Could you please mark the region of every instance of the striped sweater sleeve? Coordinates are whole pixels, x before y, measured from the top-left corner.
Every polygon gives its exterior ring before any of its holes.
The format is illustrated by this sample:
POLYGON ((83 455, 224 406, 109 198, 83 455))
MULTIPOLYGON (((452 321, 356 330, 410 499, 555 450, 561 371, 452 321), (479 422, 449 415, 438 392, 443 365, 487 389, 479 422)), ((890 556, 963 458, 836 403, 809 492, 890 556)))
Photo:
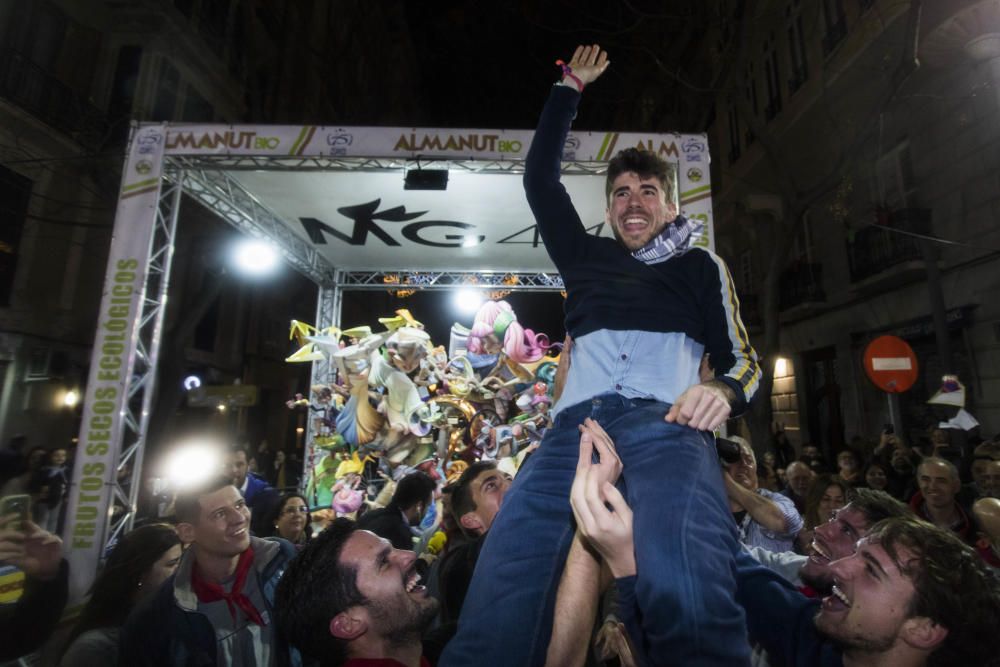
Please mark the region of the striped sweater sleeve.
POLYGON ((757 355, 751 344, 740 316, 739 303, 729 271, 722 259, 713 253, 705 251, 708 258, 704 275, 702 300, 706 337, 706 347, 716 378, 731 387, 737 396, 732 408, 732 415, 736 416, 744 412, 759 386, 761 374, 757 355))

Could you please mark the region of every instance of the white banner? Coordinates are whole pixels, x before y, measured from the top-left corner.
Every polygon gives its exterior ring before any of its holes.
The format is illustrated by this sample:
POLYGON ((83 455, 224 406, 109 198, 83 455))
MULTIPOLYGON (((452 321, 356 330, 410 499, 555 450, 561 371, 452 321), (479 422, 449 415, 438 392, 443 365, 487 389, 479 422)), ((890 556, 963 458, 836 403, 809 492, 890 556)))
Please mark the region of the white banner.
POLYGON ((104 548, 119 453, 123 439, 127 381, 131 377, 136 348, 137 334, 146 282, 148 257, 155 223, 160 188, 166 125, 144 125, 133 132, 128 158, 124 168, 92 356, 63 536, 70 567, 70 600, 81 600, 92 581, 104 548))
MULTIPOLYGON (((520 160, 526 156, 534 131, 528 130, 369 127, 172 124, 167 134, 166 149, 168 155, 241 155, 321 157, 491 159, 520 160)), ((709 159, 706 134, 589 132, 570 131, 564 147, 564 161, 606 162, 619 150, 629 147, 643 148, 684 166, 703 164, 706 172, 709 159)))

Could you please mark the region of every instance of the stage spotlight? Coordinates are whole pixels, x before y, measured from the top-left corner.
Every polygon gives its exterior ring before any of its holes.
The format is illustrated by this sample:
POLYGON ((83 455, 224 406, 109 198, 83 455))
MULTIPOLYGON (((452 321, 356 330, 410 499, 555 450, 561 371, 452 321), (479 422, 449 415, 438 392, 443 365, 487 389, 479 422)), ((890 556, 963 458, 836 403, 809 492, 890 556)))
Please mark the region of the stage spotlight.
POLYGON ((196 439, 181 443, 167 456, 164 466, 165 477, 173 489, 182 489, 192 487, 222 473, 221 444, 205 439, 196 439))
POLYGON ((474 315, 482 304, 484 300, 482 292, 478 290, 465 288, 456 292, 454 296, 454 303, 456 307, 461 313, 469 315, 474 315))
POLYGON ((262 240, 248 239, 238 243, 233 252, 233 261, 236 268, 242 273, 252 276, 265 276, 271 274, 277 269, 279 262, 279 254, 276 248, 272 244, 262 240))

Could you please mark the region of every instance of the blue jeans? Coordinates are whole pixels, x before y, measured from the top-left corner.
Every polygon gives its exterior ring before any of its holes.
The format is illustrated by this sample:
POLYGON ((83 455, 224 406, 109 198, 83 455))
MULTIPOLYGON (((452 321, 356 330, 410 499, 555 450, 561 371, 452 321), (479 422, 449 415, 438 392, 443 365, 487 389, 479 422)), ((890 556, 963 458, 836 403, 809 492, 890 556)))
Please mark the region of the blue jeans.
POLYGON ((634 514, 633 528, 637 565, 636 593, 647 643, 641 650, 655 664, 696 665, 747 665, 750 657, 743 609, 735 603, 735 556, 738 546, 735 526, 726 499, 717 455, 711 435, 663 421, 669 406, 659 401, 630 399, 609 393, 562 410, 537 450, 516 477, 487 536, 461 614, 457 634, 447 647, 439 664, 448 667, 508 665, 512 667, 543 665, 550 636, 558 583, 575 528, 568 497, 579 454, 579 426, 588 415, 600 423, 609 434, 624 465, 623 479, 618 481, 634 514))

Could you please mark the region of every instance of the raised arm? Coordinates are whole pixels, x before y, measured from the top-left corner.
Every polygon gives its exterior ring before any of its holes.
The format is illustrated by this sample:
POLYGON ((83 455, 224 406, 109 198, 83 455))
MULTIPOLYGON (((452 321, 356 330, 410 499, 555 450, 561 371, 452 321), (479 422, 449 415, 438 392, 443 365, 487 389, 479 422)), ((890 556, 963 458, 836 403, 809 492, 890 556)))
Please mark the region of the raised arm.
POLYGON ((560 272, 580 258, 586 238, 586 232, 568 194, 560 181, 562 151, 583 87, 597 79, 610 64, 605 53, 597 45, 577 47, 561 83, 554 86, 540 118, 525 163, 524 185, 527 200, 536 220, 539 232, 550 256, 560 272))

